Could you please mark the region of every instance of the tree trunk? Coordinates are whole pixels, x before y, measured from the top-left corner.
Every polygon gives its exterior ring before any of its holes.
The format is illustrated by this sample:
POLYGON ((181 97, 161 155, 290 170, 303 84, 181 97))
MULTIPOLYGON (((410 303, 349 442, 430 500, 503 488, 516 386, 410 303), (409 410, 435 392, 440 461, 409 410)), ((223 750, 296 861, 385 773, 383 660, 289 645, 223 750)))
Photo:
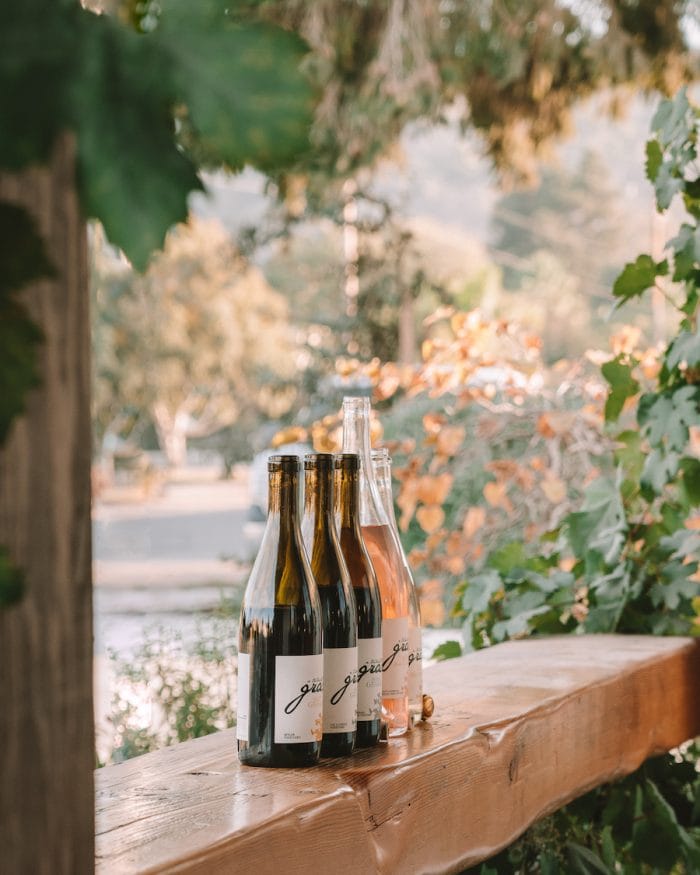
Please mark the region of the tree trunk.
POLYGON ((187 430, 186 425, 188 418, 179 411, 174 415, 169 411, 165 402, 155 402, 151 408, 151 413, 155 427, 158 440, 161 449, 164 453, 169 466, 175 469, 183 467, 187 459, 187 430))
POLYGON ((15 875, 83 875, 94 870, 94 796, 93 789, 94 747, 92 696, 92 613, 91 580, 89 365, 90 361, 86 237, 75 192, 75 152, 72 139, 66 135, 58 141, 48 168, 33 168, 17 175, 0 175, 0 198, 25 206, 35 218, 58 276, 55 280, 39 282, 26 289, 22 299, 46 337, 38 353, 42 385, 28 396, 25 414, 15 422, 8 443, 0 453, 0 543, 8 547, 14 561, 26 572, 26 591, 19 605, 0 610, 0 837, 0 870, 15 875))
POLYGON ((411 289, 405 285, 402 291, 399 313, 398 330, 399 361, 403 364, 414 364, 417 359, 417 345, 415 319, 415 303, 411 289))

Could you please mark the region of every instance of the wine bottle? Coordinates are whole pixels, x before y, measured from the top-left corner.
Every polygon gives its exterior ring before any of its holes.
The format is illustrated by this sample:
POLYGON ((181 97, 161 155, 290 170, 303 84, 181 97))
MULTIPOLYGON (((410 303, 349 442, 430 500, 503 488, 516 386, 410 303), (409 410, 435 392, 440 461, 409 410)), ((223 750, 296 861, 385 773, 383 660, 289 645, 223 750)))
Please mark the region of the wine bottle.
POLYGON ((343 453, 357 453, 360 457, 360 519, 362 535, 376 573, 380 592, 382 613, 382 709, 389 736, 403 735, 407 730, 409 723, 408 700, 408 593, 402 571, 401 559, 380 498, 372 467, 369 425, 370 405, 368 398, 345 397, 343 401, 343 453))
POLYGON ((422 635, 420 611, 420 603, 414 580, 405 551, 401 542, 395 514, 392 488, 391 459, 387 449, 372 450, 372 462, 381 500, 387 515, 401 558, 404 578, 409 595, 408 664, 408 688, 409 710, 412 724, 422 719, 423 703, 422 674, 422 635))
POLYGON ((368 747, 378 743, 381 729, 382 680, 381 675, 382 651, 381 616, 381 602, 376 575, 361 534, 359 511, 359 456, 355 454, 338 454, 335 459, 335 503, 340 545, 348 570, 356 602, 358 637, 358 694, 356 747, 368 747))
POLYGON ((268 460, 269 484, 268 517, 260 548, 245 590, 239 625, 237 740, 240 761, 246 765, 280 767, 310 766, 319 761, 322 733, 323 677, 322 620, 320 600, 301 536, 298 507, 300 462, 297 456, 277 455, 268 460))
POLYGON ((323 634, 323 669, 324 673, 322 757, 346 756, 352 753, 355 743, 357 712, 357 685, 358 663, 356 605, 351 583, 336 531, 333 508, 333 456, 329 454, 311 454, 304 457, 305 477, 304 515, 302 522, 302 535, 318 590, 321 606, 323 634))

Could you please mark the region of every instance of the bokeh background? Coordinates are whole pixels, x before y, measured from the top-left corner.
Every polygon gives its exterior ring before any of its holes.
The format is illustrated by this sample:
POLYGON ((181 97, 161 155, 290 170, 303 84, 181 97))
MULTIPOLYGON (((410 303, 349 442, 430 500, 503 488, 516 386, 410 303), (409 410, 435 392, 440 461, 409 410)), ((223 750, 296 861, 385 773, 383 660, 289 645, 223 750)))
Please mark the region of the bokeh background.
MULTIPOLYGON (((215 167, 206 138, 189 144, 205 166, 205 191, 189 197, 189 219, 174 228, 143 271, 136 270, 96 221, 90 227, 93 360, 94 514, 98 756, 105 763, 231 724, 235 625, 245 580, 265 521, 265 457, 275 448, 334 450, 338 446, 339 408, 343 394, 371 394, 376 410, 375 438, 393 451, 400 526, 421 593, 427 658, 440 643, 462 637, 464 583, 518 542, 533 542, 581 504, 586 486, 612 467, 602 413, 608 388, 598 367, 612 355, 636 353, 650 378, 679 320, 662 287, 618 312, 612 293, 615 276, 641 251, 659 259, 682 219, 678 203, 659 215, 645 171, 645 144, 659 99, 684 87, 697 99, 700 10, 694 0, 461 2, 416 0, 241 3, 242 18, 279 24, 305 41, 303 65, 315 106, 310 139, 289 168, 215 167)), ((162 27, 159 3, 105 4, 144 35, 162 27)), ((269 73, 269 60, 249 65, 250 85, 269 73)), ((269 109, 280 115, 278 135, 284 136, 284 104, 269 109)))

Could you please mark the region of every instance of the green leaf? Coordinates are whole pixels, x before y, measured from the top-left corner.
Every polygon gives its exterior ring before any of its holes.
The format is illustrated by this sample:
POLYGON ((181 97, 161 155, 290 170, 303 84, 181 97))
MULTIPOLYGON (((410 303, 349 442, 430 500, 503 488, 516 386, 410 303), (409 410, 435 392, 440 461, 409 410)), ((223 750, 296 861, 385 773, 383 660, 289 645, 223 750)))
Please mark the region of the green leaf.
POLYGON ((673 341, 669 347, 666 354, 666 367, 670 370, 672 370, 684 362, 689 366, 694 366, 700 362, 700 330, 694 333, 687 331, 681 331, 673 341))
POLYGON ((686 457, 682 459, 680 463, 680 468, 683 475, 682 482, 682 486, 689 503, 694 506, 700 505, 700 459, 686 457))
POLYGON ((682 178, 673 171, 672 166, 665 162, 658 169, 654 187, 655 191, 658 210, 662 212, 668 208, 673 200, 674 196, 682 190, 682 178))
POLYGON ((673 560, 666 563, 661 571, 660 578, 651 588, 650 593, 652 601, 656 606, 662 605, 671 611, 676 611, 683 601, 688 602, 699 592, 698 583, 690 578, 695 574, 696 566, 692 563, 684 563, 679 560, 673 560))
POLYGON ((678 140, 687 141, 694 129, 694 113, 687 97, 687 89, 684 85, 673 98, 662 100, 659 105, 652 119, 651 126, 652 131, 656 132, 662 144, 670 145, 678 140))
POLYGON ((644 463, 645 455, 641 448, 641 436, 638 430, 626 430, 616 436, 616 440, 618 444, 614 452, 616 462, 622 466, 626 479, 632 481, 639 480, 644 463))
POLYGON ((616 565, 610 573, 593 575, 589 580, 589 589, 591 604, 584 626, 587 632, 596 633, 610 633, 616 631, 619 622, 623 612, 631 596, 631 576, 628 563, 616 565))
POLYGON ((660 541, 661 547, 670 552, 671 558, 678 558, 682 560, 687 556, 696 554, 700 555, 700 532, 683 528, 680 528, 672 534, 662 537, 660 541))
POLYGON ((540 875, 561 875, 561 870, 559 861, 555 855, 546 851, 540 853, 538 860, 539 870, 540 875))
POLYGON ((674 281, 681 281, 687 278, 700 262, 700 228, 683 223, 680 228, 678 234, 668 242, 667 247, 672 249, 674 254, 674 272, 672 277, 674 281))
POLYGON ((24 285, 54 274, 33 221, 27 212, 18 206, 0 202, 0 263, 3 267, 0 277, 0 446, 6 440, 13 419, 24 410, 26 392, 40 383, 36 360, 36 350, 42 339, 41 331, 30 318, 25 307, 13 297, 24 285))
POLYGON ((431 658, 440 661, 446 660, 459 657, 462 655, 462 646, 457 640, 449 640, 437 646, 434 650, 431 658))
POLYGON ((671 481, 677 473, 680 456, 674 452, 666 452, 661 448, 654 448, 647 457, 641 474, 640 483, 643 489, 647 491, 649 497, 661 494, 665 485, 671 481))
POLYGON ((700 848, 685 829, 679 824, 675 811, 662 795, 654 782, 647 780, 643 788, 637 787, 637 813, 634 824, 631 849, 637 861, 669 873, 682 856, 691 867, 689 871, 697 871, 696 866, 700 857, 700 848))
POLYGON ((314 95, 309 79, 302 73, 302 62, 309 50, 307 44, 297 35, 268 24, 237 24, 225 15, 227 4, 224 0, 169 0, 165 3, 161 23, 154 36, 167 50, 175 63, 173 72, 178 96, 187 108, 188 118, 206 151, 237 170, 247 163, 267 171, 274 170, 294 160, 310 146, 308 136, 313 117, 314 95))
POLYGON ((687 444, 690 426, 700 424, 700 389, 691 385, 685 385, 679 388, 658 394, 650 393, 642 396, 639 402, 637 417, 639 425, 644 428, 653 447, 665 444, 669 449, 682 452, 687 444))
POLYGON ((566 843, 566 850, 568 866, 567 872, 571 875, 611 875, 611 871, 595 853, 589 849, 583 846, 573 842, 566 843))
POLYGON ((616 856, 615 847, 611 825, 606 825, 601 832, 601 853, 603 862, 611 871, 615 871, 616 856))
POLYGON ((494 594, 503 588, 503 583, 499 574, 494 570, 487 570, 467 580, 462 602, 462 608, 469 614, 482 614, 488 609, 490 600, 494 594))
POLYGON ((0 608, 8 607, 20 601, 24 593, 24 575, 22 571, 14 566, 10 560, 8 550, 0 545, 0 608))
POLYGON ((81 13, 78 4, 45 3, 40 0, 25 0, 4 11, 0 29, 0 166, 7 169, 18 169, 33 162, 40 163, 47 161, 57 133, 68 126, 69 110, 66 99, 65 83, 73 76, 76 60, 80 54, 80 42, 75 23, 81 13))
POLYGON ((645 168, 647 177, 652 183, 656 179, 658 172, 663 160, 663 155, 661 147, 658 141, 654 139, 650 139, 646 144, 646 157, 645 168))
POLYGON ((619 356, 614 360, 604 363, 601 368, 603 375, 611 387, 605 406, 605 421, 610 422, 617 420, 627 399, 634 396, 639 390, 639 384, 632 376, 632 369, 630 365, 624 364, 619 356))
POLYGON ((566 518, 568 537, 575 555, 580 558, 591 552, 599 552, 608 564, 614 562, 620 555, 627 527, 620 495, 615 485, 606 478, 600 478, 588 487, 581 511, 569 514, 566 518))
POLYGON ((657 276, 668 274, 668 264, 665 260, 657 263, 650 255, 640 255, 634 262, 628 263, 616 280, 613 287, 613 295, 618 298, 620 304, 640 295, 654 284, 657 276))
POLYGON ((175 98, 169 61, 150 36, 137 35, 104 16, 85 13, 83 48, 79 75, 74 78, 71 103, 77 112, 74 121, 78 137, 78 165, 80 189, 86 214, 100 219, 110 240, 122 248, 138 269, 145 268, 150 254, 161 246, 167 231, 175 223, 188 218, 187 196, 190 191, 202 188, 192 163, 175 145, 171 107, 175 98))
POLYGON ((526 571, 539 572, 547 571, 548 563, 543 557, 528 555, 526 545, 520 541, 511 541, 491 553, 488 562, 489 567, 493 568, 506 577, 521 577, 526 571))
MULTIPOLYGON (((499 621, 493 625, 492 634, 494 641, 500 642, 508 638, 513 638, 522 637, 528 634, 531 630, 531 622, 536 618, 548 613, 552 610, 549 605, 541 605, 518 613, 506 620, 499 621)), ((535 592, 536 602, 541 599, 541 595, 535 592)))

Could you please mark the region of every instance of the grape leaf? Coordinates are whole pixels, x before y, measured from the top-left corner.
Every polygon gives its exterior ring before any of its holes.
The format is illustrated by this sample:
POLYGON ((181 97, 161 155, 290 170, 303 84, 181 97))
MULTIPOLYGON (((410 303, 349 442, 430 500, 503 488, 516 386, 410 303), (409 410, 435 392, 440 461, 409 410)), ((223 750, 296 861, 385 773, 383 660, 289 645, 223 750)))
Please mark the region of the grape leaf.
POLYGON ((567 842, 566 847, 568 866, 567 871, 573 875, 611 875, 611 871, 595 853, 589 849, 583 846, 573 842, 567 842))
POLYGON ((74 79, 71 104, 77 110, 74 121, 78 136, 78 161, 79 181, 85 213, 101 220, 111 241, 122 248, 138 269, 144 269, 152 251, 160 247, 170 225, 187 218, 187 193, 202 187, 192 163, 175 145, 173 122, 170 111, 175 96, 168 84, 171 78, 167 58, 147 36, 139 36, 104 16, 86 14, 80 75, 74 79))
POLYGON ((646 394, 640 398, 637 416, 639 425, 646 429, 650 443, 654 446, 658 446, 665 442, 669 449, 681 451, 685 448, 689 435, 689 425, 700 425, 700 389, 691 385, 685 385, 674 391, 670 390, 661 394, 646 394))
POLYGON ((695 506, 700 505, 700 460, 693 458, 683 458, 680 463, 680 467, 683 473, 682 486, 689 503, 695 506))
POLYGON ((622 466, 627 480, 634 481, 639 479, 644 464, 645 456, 641 448, 641 436, 637 430, 626 430, 617 435, 616 440, 619 445, 615 449, 615 459, 618 464, 622 466))
POLYGON ((662 491, 664 486, 677 474, 680 456, 674 452, 665 452, 659 448, 655 448, 647 455, 641 475, 640 482, 646 496, 651 499, 654 494, 659 495, 662 491))
POLYGON ((569 540, 576 556, 582 559, 588 551, 599 552, 607 563, 613 563, 619 556, 627 526, 619 492, 613 483, 603 477, 588 486, 582 510, 568 515, 565 520, 568 528, 569 540))
POLYGON ((678 234, 668 242, 667 246, 674 251, 674 266, 673 281, 681 281, 687 277, 700 261, 700 228, 691 226, 685 223, 680 227, 678 234))
POLYGON ((178 98, 186 105, 188 117, 207 153, 212 153, 236 170, 249 163, 268 172, 290 162, 309 146, 308 135, 313 113, 314 96, 310 81, 301 73, 301 63, 309 48, 297 35, 267 24, 237 24, 225 15, 226 3, 221 0, 200 0, 195 5, 189 0, 170 0, 165 5, 161 23, 154 36, 176 62, 173 71, 178 98))
POLYGON ((632 835, 632 850, 637 859, 668 873, 676 865, 679 848, 689 866, 688 871, 698 871, 697 867, 700 863, 700 846, 679 823, 675 812, 660 792, 655 783, 647 779, 643 787, 638 786, 635 807, 635 817, 632 835))
POLYGON ((672 370, 683 362, 690 366, 693 366, 700 362, 700 332, 681 331, 674 340, 669 347, 666 356, 666 365, 669 370, 672 370))
POLYGON ((613 287, 613 295, 619 299, 619 304, 624 303, 635 297, 640 296, 645 290, 654 285, 657 276, 668 274, 668 264, 665 260, 657 263, 650 255, 640 255, 635 262, 628 263, 616 280, 613 287))
POLYGON ((634 396, 639 390, 639 384, 632 376, 632 368, 628 365, 623 363, 619 357, 611 361, 604 363, 601 368, 603 375, 611 387, 605 406, 605 421, 610 422, 617 420, 627 399, 634 396))
POLYGON ((462 648, 460 643, 455 640, 450 640, 438 645, 434 650, 431 658, 440 661, 460 657, 462 654, 462 648))
POLYGON ((654 182, 657 176, 660 167, 663 161, 663 156, 661 147, 658 141, 654 139, 650 139, 646 144, 646 161, 645 165, 646 175, 649 180, 654 182))
POLYGON ((662 212, 669 207, 675 195, 681 191, 683 183, 682 178, 674 173, 671 167, 668 163, 663 163, 658 170, 654 185, 658 210, 662 212))
POLYGON ((696 565, 676 559, 665 563, 659 578, 652 586, 650 592, 652 603, 656 606, 663 605, 671 611, 677 610, 682 599, 689 600, 698 593, 698 584, 692 578, 696 570, 696 565))
POLYGON ((496 592, 502 588, 502 582, 499 574, 493 570, 487 570, 470 578, 467 583, 462 600, 462 607, 469 614, 480 614, 488 609, 490 599, 496 592))
POLYGON ((661 101, 652 119, 651 128, 657 135, 662 143, 672 144, 676 141, 686 142, 694 130, 694 114, 687 97, 687 89, 684 85, 678 92, 675 97, 661 101))
POLYGON ((64 83, 73 76, 75 60, 79 55, 79 40, 74 26, 76 17, 80 12, 77 3, 71 8, 65 3, 46 3, 41 0, 24 0, 4 12, 0 29, 0 117, 0 165, 13 171, 33 162, 46 162, 57 133, 66 126, 68 115, 64 83))

